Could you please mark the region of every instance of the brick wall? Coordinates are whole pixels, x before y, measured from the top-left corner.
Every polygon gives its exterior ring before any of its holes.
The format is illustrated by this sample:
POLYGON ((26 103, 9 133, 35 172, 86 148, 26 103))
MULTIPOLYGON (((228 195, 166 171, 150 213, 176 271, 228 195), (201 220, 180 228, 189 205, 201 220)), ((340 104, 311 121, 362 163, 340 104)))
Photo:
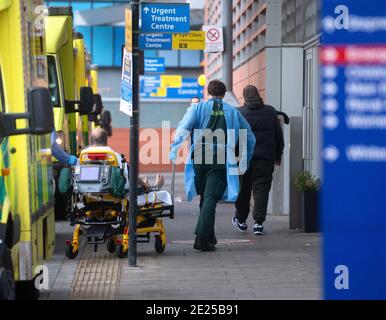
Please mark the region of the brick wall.
POLYGON ((264 100, 265 97, 266 71, 265 51, 263 51, 258 54, 242 65, 234 70, 233 75, 233 89, 234 93, 241 103, 243 103, 243 97, 242 93, 245 86, 250 85, 254 85, 258 88, 260 93, 264 100))
MULTIPOLYGON (((140 163, 139 167, 140 173, 147 172, 171 172, 172 167, 169 161, 168 162, 171 142, 176 129, 172 129, 167 132, 164 132, 164 138, 162 135, 162 129, 158 128, 156 129, 140 129, 139 136, 139 151, 140 149, 139 158, 140 163)), ((130 129, 126 128, 113 128, 113 136, 109 138, 109 146, 117 152, 125 155, 126 158, 129 162, 130 150, 130 129)), ((187 143, 180 151, 179 155, 185 159, 188 151, 187 143)), ((185 166, 182 164, 176 166, 176 171, 182 172, 185 166)))
MULTIPOLYGON (((250 84, 257 86, 264 100, 266 94, 266 58, 264 50, 267 29, 266 18, 268 8, 267 1, 262 0, 258 1, 247 1, 233 0, 233 64, 234 68, 233 77, 233 92, 241 103, 243 103, 242 93, 245 86, 250 84)), ((221 53, 205 54, 205 74, 209 80, 216 78, 222 79, 222 67, 223 63, 221 53)), ((221 0, 205 0, 205 23, 209 25, 212 24, 221 24, 221 0)))

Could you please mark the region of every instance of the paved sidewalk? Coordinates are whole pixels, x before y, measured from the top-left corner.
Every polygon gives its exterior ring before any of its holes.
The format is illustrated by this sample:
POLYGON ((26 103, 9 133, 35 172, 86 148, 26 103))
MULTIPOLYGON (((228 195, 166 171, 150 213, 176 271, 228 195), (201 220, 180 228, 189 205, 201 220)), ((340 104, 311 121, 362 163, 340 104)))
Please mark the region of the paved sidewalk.
MULTIPOLYGON (((64 258, 64 238, 68 238, 71 230, 64 222, 57 223, 58 240, 56 254, 47 264, 50 271, 50 290, 42 294, 42 299, 198 299, 202 300, 225 299, 321 299, 321 266, 320 255, 321 237, 317 234, 307 234, 288 229, 288 216, 268 216, 266 225, 267 234, 263 236, 256 236, 250 231, 243 233, 235 230, 231 223, 233 212, 233 204, 219 204, 216 218, 216 232, 218 243, 216 252, 199 252, 193 249, 193 232, 198 216, 198 199, 192 203, 182 202, 182 179, 179 175, 176 193, 176 219, 164 219, 167 234, 168 244, 163 254, 157 254, 154 249, 154 237, 150 244, 138 244, 138 267, 129 267, 126 259, 120 260, 114 255, 108 254, 102 245, 96 254, 90 246, 82 249, 75 261, 64 258)), ((251 230, 253 221, 248 221, 251 230)))

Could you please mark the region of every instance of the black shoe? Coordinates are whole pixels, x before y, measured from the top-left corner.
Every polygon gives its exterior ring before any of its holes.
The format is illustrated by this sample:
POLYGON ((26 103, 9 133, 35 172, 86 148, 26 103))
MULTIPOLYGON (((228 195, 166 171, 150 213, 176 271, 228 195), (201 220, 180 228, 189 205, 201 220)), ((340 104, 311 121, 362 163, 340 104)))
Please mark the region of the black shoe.
POLYGON ((232 223, 236 229, 242 232, 246 231, 247 229, 248 228, 246 223, 245 222, 241 222, 234 216, 232 219, 232 223))
POLYGON ((195 237, 195 241, 193 247, 193 248, 197 250, 201 250, 200 246, 201 244, 199 242, 198 236, 195 237))
POLYGON ((266 234, 264 232, 264 228, 262 224, 255 223, 253 229, 254 234, 257 235, 262 235, 266 234))
POLYGON ((195 242, 193 248, 197 250, 204 251, 215 251, 215 244, 208 241, 210 240, 206 239, 196 236, 195 242))
POLYGON ((209 242, 210 243, 214 245, 218 244, 217 243, 217 238, 213 235, 214 236, 210 236, 208 240, 209 242))

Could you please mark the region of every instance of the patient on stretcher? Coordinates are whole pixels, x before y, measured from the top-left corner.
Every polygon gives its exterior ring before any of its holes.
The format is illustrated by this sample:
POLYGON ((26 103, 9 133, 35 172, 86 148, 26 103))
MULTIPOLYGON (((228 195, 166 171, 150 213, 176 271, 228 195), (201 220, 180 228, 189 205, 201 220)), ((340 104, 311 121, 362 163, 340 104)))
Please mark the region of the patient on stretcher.
MULTIPOLYGON (((160 191, 165 181, 163 175, 157 174, 155 182, 153 185, 150 185, 146 176, 143 180, 138 176, 138 187, 137 191, 138 195, 138 205, 144 205, 149 202, 152 203, 160 201, 171 205, 172 201, 170 195, 167 191, 160 191)), ((84 153, 91 149, 94 153, 97 150, 103 153, 103 151, 112 151, 115 153, 119 167, 123 169, 126 180, 126 184, 125 189, 129 190, 129 166, 124 158, 119 154, 113 151, 108 145, 108 137, 106 131, 100 128, 95 128, 92 132, 90 136, 90 145, 81 151, 84 153)))

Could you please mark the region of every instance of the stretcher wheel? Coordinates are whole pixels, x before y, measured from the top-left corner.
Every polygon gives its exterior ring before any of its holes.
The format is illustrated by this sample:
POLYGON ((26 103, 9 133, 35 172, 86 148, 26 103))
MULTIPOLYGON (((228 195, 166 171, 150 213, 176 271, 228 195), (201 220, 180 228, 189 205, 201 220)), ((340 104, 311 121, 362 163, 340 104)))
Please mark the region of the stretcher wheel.
POLYGON ((128 254, 128 250, 124 251, 123 245, 122 244, 118 244, 116 248, 116 253, 119 258, 126 258, 128 254))
POLYGON ((114 239, 110 239, 112 238, 108 239, 106 243, 107 251, 110 253, 114 253, 117 247, 116 243, 115 243, 114 239))
POLYGON ((78 254, 78 250, 74 252, 73 250, 73 246, 72 245, 68 245, 67 247, 66 245, 65 253, 66 257, 70 259, 74 259, 76 258, 78 254))
POLYGON ((162 241, 160 236, 156 235, 158 236, 155 236, 155 248, 156 252, 160 254, 164 252, 165 248, 165 245, 163 245, 162 241))

